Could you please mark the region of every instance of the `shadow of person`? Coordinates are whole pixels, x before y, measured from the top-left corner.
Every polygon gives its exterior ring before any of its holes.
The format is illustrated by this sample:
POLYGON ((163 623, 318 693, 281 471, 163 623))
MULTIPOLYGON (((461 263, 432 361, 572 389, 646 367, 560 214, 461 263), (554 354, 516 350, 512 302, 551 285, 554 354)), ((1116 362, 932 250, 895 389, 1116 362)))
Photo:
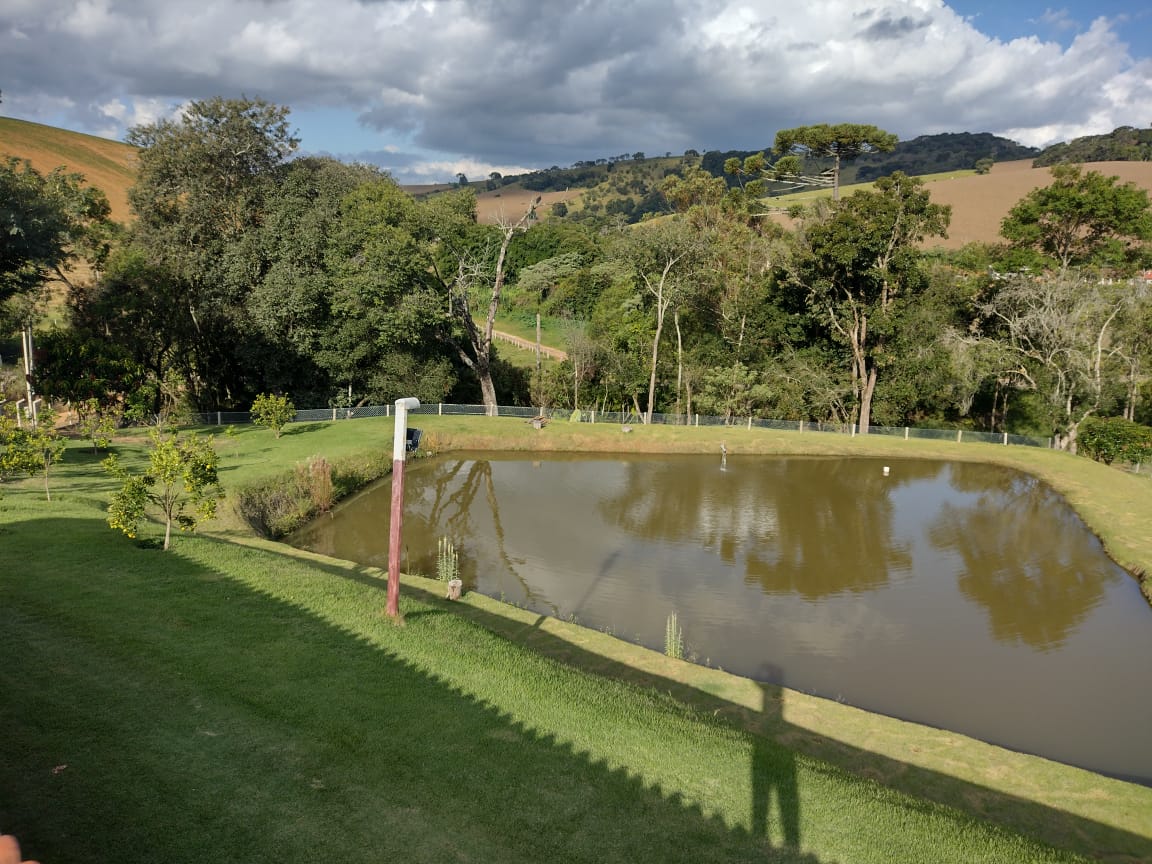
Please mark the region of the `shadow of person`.
POLYGON ((800 844, 800 809, 795 752, 773 742, 767 733, 782 724, 782 670, 770 664, 764 664, 756 675, 760 693, 760 718, 758 734, 754 734, 751 764, 751 826, 753 834, 774 843, 778 836, 784 847, 796 851, 800 844), (771 812, 774 797, 779 821, 777 830, 772 830, 771 812))

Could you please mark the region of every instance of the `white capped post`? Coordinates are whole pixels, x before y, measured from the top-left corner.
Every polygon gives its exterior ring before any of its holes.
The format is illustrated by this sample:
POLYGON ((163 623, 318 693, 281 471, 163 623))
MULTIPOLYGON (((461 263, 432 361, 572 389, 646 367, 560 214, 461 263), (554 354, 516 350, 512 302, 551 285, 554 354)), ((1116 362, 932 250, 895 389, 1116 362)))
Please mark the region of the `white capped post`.
POLYGON ((408 411, 419 407, 420 403, 414 396, 395 400, 395 416, 389 549, 389 568, 387 592, 387 614, 394 619, 399 616, 399 568, 402 527, 404 468, 406 457, 407 431, 406 427, 408 411))

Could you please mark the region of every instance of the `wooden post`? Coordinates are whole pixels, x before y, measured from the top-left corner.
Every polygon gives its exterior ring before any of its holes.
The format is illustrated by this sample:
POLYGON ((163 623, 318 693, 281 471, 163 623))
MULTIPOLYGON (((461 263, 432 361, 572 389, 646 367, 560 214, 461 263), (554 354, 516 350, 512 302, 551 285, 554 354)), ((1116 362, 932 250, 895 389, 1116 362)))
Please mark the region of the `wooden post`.
POLYGON ((389 542, 389 563, 386 612, 391 618, 399 617, 399 567, 402 538, 402 528, 404 477, 407 438, 406 431, 406 423, 408 410, 419 406, 419 400, 413 397, 396 400, 390 521, 389 542))

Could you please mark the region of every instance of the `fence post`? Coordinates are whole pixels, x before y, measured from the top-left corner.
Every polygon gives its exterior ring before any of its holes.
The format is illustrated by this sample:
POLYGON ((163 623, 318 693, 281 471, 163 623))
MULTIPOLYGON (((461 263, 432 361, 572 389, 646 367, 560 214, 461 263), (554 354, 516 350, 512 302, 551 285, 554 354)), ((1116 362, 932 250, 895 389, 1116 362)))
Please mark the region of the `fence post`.
POLYGON ((1008 433, 1004 431, 1003 436, 1003 442, 1004 446, 1008 446, 1008 433))
POLYGON ((595 425, 596 419, 596 410, 593 408, 590 413, 591 417, 591 423, 595 425))
POLYGON ((698 427, 699 425, 699 415, 697 412, 695 415, 695 426, 698 427))
POLYGON ((442 413, 443 403, 438 403, 438 415, 442 417, 442 413))
POLYGON ((752 417, 753 416, 749 415, 747 424, 747 428, 750 430, 752 427, 752 417))
POLYGON ((854 421, 851 425, 851 437, 855 437, 856 433, 856 424, 854 421))
POLYGON ((906 426, 904 429, 904 439, 907 440, 909 439, 909 427, 906 426))
POLYGON ((799 432, 802 433, 804 432, 804 421, 802 418, 799 422, 799 432))
POLYGON ((956 443, 961 443, 962 439, 962 430, 958 428, 957 433, 956 443))

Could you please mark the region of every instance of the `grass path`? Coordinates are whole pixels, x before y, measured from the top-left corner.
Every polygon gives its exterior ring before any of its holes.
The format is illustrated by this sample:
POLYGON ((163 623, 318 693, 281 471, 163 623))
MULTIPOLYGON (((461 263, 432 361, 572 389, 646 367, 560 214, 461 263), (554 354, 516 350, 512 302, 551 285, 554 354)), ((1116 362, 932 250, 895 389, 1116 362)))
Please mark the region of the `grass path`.
MULTIPOLYGON (((258 541, 226 519, 210 534, 179 537, 171 554, 141 548, 106 528, 102 511, 110 484, 78 448, 60 470, 49 505, 32 482, 6 486, 0 509, 0 723, 0 828, 20 836, 26 854, 53 862, 350 860, 354 861, 723 861, 868 862, 1146 860, 1152 856, 1152 791, 674 661, 586 630, 476 597, 452 606, 436 597, 437 583, 407 578, 402 601, 404 627, 383 619, 383 583, 376 571, 258 541)), ((316 424, 274 442, 270 433, 246 429, 220 443, 226 484, 248 483, 319 451, 331 457, 390 441, 387 421, 316 424)), ((610 444, 609 430, 533 429, 517 420, 420 417, 431 442, 476 444, 493 435, 510 447, 610 444)), ((685 430, 640 429, 629 445, 672 448, 661 436, 679 431, 677 446, 706 448, 710 441, 685 430)))

